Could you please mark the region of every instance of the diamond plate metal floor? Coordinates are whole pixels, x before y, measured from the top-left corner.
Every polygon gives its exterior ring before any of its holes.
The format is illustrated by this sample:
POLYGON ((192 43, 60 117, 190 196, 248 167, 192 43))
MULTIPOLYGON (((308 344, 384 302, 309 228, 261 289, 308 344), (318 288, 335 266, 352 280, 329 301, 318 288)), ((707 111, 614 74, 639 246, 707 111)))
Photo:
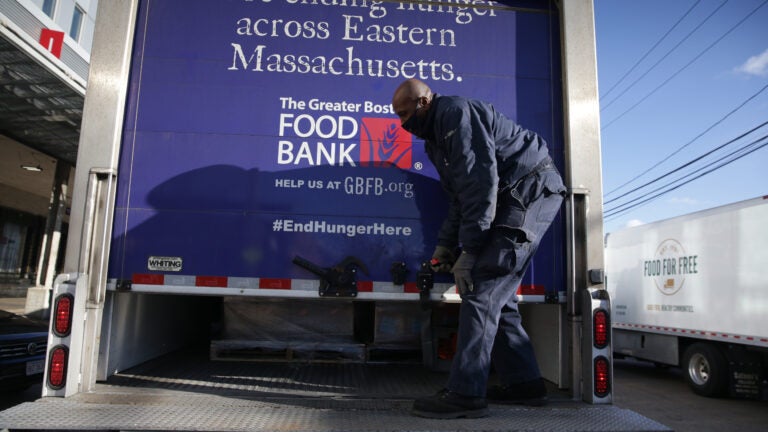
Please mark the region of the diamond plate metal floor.
POLYGON ((409 412, 412 398, 433 393, 444 384, 446 374, 431 372, 417 365, 383 365, 312 363, 211 362, 204 357, 180 354, 159 359, 117 375, 98 385, 96 391, 67 398, 46 398, 33 403, 25 403, 0 413, 0 429, 139 430, 242 431, 532 431, 667 431, 664 426, 633 412, 612 406, 592 406, 575 402, 553 391, 553 402, 542 408, 491 406, 491 414, 488 418, 468 420, 432 420, 413 417, 409 412))

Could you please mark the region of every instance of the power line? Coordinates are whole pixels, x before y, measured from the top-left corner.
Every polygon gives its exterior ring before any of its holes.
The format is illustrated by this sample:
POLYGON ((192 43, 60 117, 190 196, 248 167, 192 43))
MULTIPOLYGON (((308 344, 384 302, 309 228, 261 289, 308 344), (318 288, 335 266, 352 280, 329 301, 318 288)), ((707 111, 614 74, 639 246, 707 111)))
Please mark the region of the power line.
MULTIPOLYGON (((631 179, 603 195, 606 197, 641 177, 684 149, 700 138, 722 122, 745 106, 748 103, 767 89, 768 89, 768 84, 767 84, 757 92, 745 100, 733 109, 685 144, 681 146, 671 153, 663 158, 652 166, 631 179)), ((748 132, 749 133, 764 125, 764 124, 748 132)), ((627 194, 633 192, 634 191, 627 192, 627 194)))
POLYGON ((760 125, 719 146, 684 164, 642 185, 635 188, 616 198, 606 201, 605 204, 611 203, 627 196, 634 192, 639 190, 667 177, 695 163, 721 149, 731 144, 768 124, 768 120, 760 125))
POLYGON ((716 166, 680 184, 670 187, 676 183, 704 169, 710 164, 675 180, 663 186, 662 189, 669 187, 669 189, 662 190, 654 195, 648 197, 651 193, 639 197, 632 201, 628 202, 606 211, 603 217, 607 220, 614 218, 629 211, 630 210, 647 203, 692 182, 736 161, 768 145, 768 141, 761 143, 759 142, 768 138, 767 134, 760 138, 734 151, 720 159, 721 161, 742 151, 742 154, 735 156, 731 159, 723 162, 716 166))
POLYGON ((707 52, 721 41, 734 30, 766 4, 768 0, 766 0, 748 14, 715 41, 702 51, 695 57, 649 93, 625 111, 601 128, 601 130, 605 130, 617 121, 633 110, 667 84, 678 75, 694 63, 707 52))
POLYGON ((757 147, 752 149, 747 152, 721 164, 687 181, 669 189, 660 192, 642 201, 637 202, 630 206, 623 209, 610 209, 605 216, 606 221, 619 216, 635 208, 646 204, 651 201, 660 197, 698 179, 715 171, 758 150, 759 150, 768 145, 768 140, 757 147))
POLYGON ((668 190, 662 192, 641 202, 637 203, 631 207, 621 210, 605 216, 605 220, 610 220, 622 215, 635 208, 642 206, 659 197, 675 190, 687 184, 721 168, 726 165, 731 163, 768 145, 768 141, 762 144, 762 145, 735 159, 727 162, 704 173, 686 182, 668 190))
MULTIPOLYGON (((766 122, 761 125, 750 130, 704 154, 681 166, 648 184, 655 182, 694 163, 736 141, 746 136, 768 124, 768 122, 766 122)), ((662 189, 681 179, 694 174, 699 171, 716 162, 731 156, 736 153, 745 149, 766 137, 767 135, 757 140, 743 146, 730 153, 725 155, 703 167, 697 169, 685 175, 684 176, 658 188, 662 189)), ((652 192, 649 192, 644 195, 633 199, 623 204, 619 204, 615 208, 610 210, 611 211, 615 210, 620 207, 624 206, 644 197, 649 195, 652 192)))
POLYGON ((641 62, 653 51, 657 48, 660 44, 692 11, 702 0, 697 0, 678 20, 650 49, 646 51, 644 55, 632 66, 629 69, 618 81, 599 98, 601 100, 609 95, 618 85, 622 83, 627 76, 634 71, 641 62))
POLYGON ((606 109, 624 95, 653 70, 663 61, 676 50, 695 33, 726 4, 729 0, 725 0, 713 11, 672 48, 668 51, 657 61, 644 72, 641 76, 636 79, 616 97, 600 109, 601 112, 606 109))

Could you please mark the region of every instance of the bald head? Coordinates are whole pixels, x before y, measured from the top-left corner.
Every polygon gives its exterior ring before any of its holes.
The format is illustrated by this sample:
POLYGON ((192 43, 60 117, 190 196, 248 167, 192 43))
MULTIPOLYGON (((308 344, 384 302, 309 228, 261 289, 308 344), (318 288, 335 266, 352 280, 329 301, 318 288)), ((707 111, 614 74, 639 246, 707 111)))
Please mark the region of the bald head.
POLYGON ((420 80, 413 78, 404 81, 398 86, 393 95, 393 102, 400 98, 405 98, 414 99, 422 96, 431 97, 431 90, 427 84, 420 80))
POLYGON ((402 125, 416 110, 418 105, 428 107, 432 99, 432 94, 431 90, 427 84, 414 78, 403 81, 396 89, 393 95, 392 104, 395 113, 400 119, 402 125))

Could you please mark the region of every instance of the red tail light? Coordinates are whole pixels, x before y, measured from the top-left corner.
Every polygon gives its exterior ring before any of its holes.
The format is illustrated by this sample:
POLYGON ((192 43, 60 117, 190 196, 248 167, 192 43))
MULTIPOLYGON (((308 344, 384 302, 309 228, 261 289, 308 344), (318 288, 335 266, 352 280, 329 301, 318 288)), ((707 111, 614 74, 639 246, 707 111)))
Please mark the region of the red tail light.
POLYGON ((597 356, 594 361, 594 392, 596 397, 606 397, 610 392, 610 371, 609 360, 603 356, 597 356))
POLYGON ((602 349, 606 347, 609 342, 610 328, 609 317, 607 311, 603 309, 599 309, 594 312, 593 319, 593 342, 595 348, 602 349))
POLYGON ((54 305, 53 333, 59 337, 65 337, 69 335, 72 325, 72 315, 74 299, 71 294, 62 294, 56 298, 54 305))
POLYGON ((55 390, 61 389, 66 384, 66 373, 68 357, 68 351, 66 347, 61 345, 58 345, 51 350, 48 375, 48 386, 55 390))

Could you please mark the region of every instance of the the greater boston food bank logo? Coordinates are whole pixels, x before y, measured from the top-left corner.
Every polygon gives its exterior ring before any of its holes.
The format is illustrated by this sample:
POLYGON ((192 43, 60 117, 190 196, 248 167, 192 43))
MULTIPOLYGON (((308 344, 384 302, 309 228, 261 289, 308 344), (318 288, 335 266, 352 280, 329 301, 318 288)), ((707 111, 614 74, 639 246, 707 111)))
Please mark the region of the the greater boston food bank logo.
POLYGON ((401 128, 398 120, 389 118, 363 118, 360 137, 360 166, 395 166, 402 169, 410 169, 412 162, 412 136, 401 128))
POLYGON ((672 239, 666 239, 659 245, 653 258, 644 260, 643 265, 643 276, 652 278, 658 290, 663 294, 668 295, 672 295, 676 293, 683 287, 687 275, 698 273, 698 255, 690 255, 679 241, 672 239))
POLYGON ((403 169, 420 168, 412 166, 412 148, 413 138, 401 128, 397 119, 389 118, 364 117, 359 120, 354 117, 346 115, 337 116, 325 115, 284 113, 280 115, 277 165, 311 166, 325 165, 336 166, 367 166, 395 167, 403 169))

